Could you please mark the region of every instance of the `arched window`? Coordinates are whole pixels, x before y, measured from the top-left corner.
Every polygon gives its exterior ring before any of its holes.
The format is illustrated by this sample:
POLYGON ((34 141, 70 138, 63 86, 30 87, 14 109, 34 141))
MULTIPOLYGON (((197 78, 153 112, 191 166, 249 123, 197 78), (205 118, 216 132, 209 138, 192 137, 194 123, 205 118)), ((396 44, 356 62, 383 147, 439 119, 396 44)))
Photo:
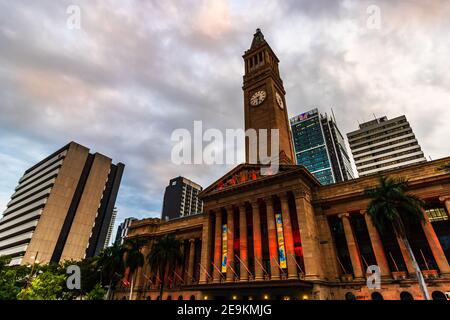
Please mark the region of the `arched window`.
POLYGON ((181 294, 178 298, 178 300, 183 300, 183 296, 181 294))
POLYGON ((432 299, 435 300, 447 300, 445 294, 443 292, 439 291, 434 291, 432 294, 432 299))
POLYGON ((194 295, 191 295, 190 298, 190 300, 196 300, 194 295))
POLYGON ((151 300, 151 296, 147 296, 146 299, 147 300, 151 300))
POLYGON ((400 300, 414 300, 413 296, 408 292, 404 291, 402 292, 401 292, 400 296, 400 300))
POLYGON ((378 292, 373 292, 371 296, 372 300, 384 300, 383 295, 378 292))
POLYGON ((157 300, 161 300, 159 294, 156 299, 157 300))
POLYGON ((345 296, 345 300, 356 300, 356 296, 351 292, 347 292, 345 296))
POLYGON ((165 300, 172 300, 172 296, 170 295, 166 297, 168 298, 165 300))

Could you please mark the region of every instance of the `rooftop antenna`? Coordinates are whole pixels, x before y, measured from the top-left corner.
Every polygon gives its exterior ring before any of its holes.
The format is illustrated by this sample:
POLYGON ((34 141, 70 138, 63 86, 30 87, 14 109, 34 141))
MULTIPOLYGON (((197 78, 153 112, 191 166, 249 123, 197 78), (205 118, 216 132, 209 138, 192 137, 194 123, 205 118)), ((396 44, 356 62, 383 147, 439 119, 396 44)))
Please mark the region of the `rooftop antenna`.
POLYGON ((378 124, 379 122, 379 121, 376 116, 374 112, 373 114, 374 118, 375 119, 378 124))
POLYGON ((336 120, 333 108, 331 106, 331 111, 334 122, 336 123, 336 120))

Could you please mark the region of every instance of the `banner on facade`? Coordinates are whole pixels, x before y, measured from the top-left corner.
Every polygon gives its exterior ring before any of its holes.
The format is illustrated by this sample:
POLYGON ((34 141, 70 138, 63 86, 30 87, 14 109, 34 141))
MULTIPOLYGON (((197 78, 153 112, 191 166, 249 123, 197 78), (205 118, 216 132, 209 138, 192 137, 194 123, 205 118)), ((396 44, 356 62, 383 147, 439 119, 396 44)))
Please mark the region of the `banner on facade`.
POLYGON ((223 224, 225 225, 222 225, 222 257, 221 270, 224 274, 227 270, 227 224, 223 224))
POLYGON ((278 248, 280 267, 283 268, 287 268, 286 257, 286 255, 284 241, 283 229, 282 216, 281 214, 277 214, 275 215, 276 223, 277 234, 278 244, 278 248))

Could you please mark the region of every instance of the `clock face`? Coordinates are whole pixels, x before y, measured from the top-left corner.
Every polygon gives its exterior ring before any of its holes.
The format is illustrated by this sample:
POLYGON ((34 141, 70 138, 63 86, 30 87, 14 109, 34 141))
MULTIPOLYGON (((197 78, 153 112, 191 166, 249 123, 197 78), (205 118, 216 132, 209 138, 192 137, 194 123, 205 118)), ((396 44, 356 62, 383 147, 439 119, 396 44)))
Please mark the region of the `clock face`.
POLYGON ((260 90, 253 94, 250 100, 250 104, 253 106, 257 106, 259 105, 265 100, 266 96, 266 92, 262 90, 260 90))
POLYGON ((278 105, 280 109, 283 109, 284 108, 284 104, 282 98, 278 92, 276 92, 276 100, 278 105))

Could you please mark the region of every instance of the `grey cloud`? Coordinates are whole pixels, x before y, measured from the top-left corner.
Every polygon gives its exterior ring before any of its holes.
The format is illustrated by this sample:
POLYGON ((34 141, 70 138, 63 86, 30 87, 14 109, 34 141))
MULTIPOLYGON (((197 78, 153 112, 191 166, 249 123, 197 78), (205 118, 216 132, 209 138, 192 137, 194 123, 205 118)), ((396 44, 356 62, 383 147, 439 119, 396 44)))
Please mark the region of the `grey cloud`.
POLYGON ((446 31, 450 24, 448 4, 441 2, 442 10, 436 15, 436 9, 414 1, 409 6, 395 5, 390 1, 375 1, 382 11, 382 30, 367 30, 365 23, 368 1, 255 1, 251 2, 223 1, 19 1, 0 1, 0 163, 9 163, 8 173, 2 174, 0 188, 0 207, 4 205, 20 174, 26 167, 70 140, 74 140, 127 165, 118 201, 120 220, 129 215, 141 217, 159 215, 164 188, 171 177, 184 175, 206 186, 228 170, 230 166, 176 166, 170 163, 171 133, 176 128, 192 128, 193 120, 202 120, 205 128, 239 128, 243 127, 242 75, 243 71, 242 54, 250 45, 254 28, 260 27, 281 61, 281 70, 287 92, 288 109, 291 116, 316 105, 327 113, 332 106, 343 133, 356 129, 357 121, 368 120, 372 114, 394 116, 406 113, 427 153, 435 158, 450 154, 437 142, 450 135, 444 122, 450 115, 448 108, 450 79, 447 65, 450 41, 446 31), (66 28, 66 7, 72 3, 80 5, 82 12, 82 30, 71 31, 66 28), (400 15, 409 23, 403 25, 400 15), (437 112, 443 116, 436 120, 437 112))

